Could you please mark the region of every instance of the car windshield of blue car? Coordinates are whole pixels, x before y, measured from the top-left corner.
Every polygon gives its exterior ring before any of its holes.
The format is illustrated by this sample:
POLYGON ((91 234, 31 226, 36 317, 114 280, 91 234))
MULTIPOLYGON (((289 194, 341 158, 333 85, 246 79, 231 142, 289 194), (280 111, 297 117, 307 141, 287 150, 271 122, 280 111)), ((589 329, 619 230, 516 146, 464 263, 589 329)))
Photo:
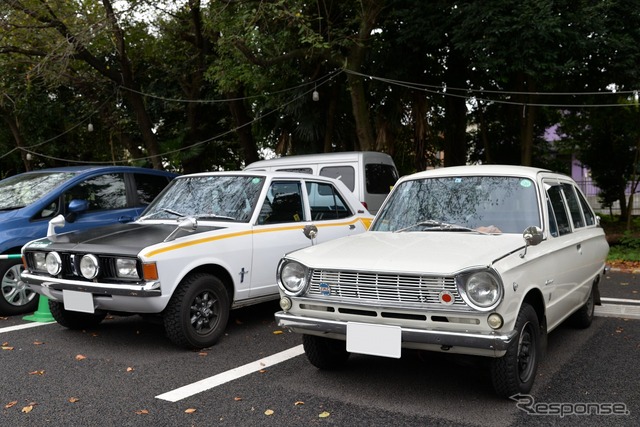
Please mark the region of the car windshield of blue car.
POLYGON ((265 179, 264 177, 254 176, 216 175, 212 176, 203 176, 183 177, 173 180, 165 191, 158 196, 146 209, 140 219, 142 220, 173 219, 179 220, 185 217, 194 217, 201 221, 220 221, 249 222, 256 207, 265 179))
POLYGON ((50 172, 46 173, 39 173, 21 174, 10 177, 0 181, 0 210, 8 210, 21 208, 29 205, 35 202, 62 183, 72 178, 75 174, 63 172, 50 172))
POLYGON ((530 226, 540 226, 541 222, 539 206, 534 183, 526 178, 503 176, 453 176, 411 180, 397 185, 383 208, 378 214, 369 230, 376 231, 411 232, 441 231, 446 232, 476 232, 484 234, 520 233, 530 226))

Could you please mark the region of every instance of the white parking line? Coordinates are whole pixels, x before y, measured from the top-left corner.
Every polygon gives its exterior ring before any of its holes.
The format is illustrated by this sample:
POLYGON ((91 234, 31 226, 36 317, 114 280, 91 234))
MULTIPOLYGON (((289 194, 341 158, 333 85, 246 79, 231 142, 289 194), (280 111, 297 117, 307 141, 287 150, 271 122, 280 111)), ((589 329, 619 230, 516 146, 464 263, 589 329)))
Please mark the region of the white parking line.
POLYGON ((46 325, 53 324, 57 324, 57 322, 48 322, 44 323, 38 322, 34 322, 32 323, 22 324, 8 327, 4 328, 0 328, 0 334, 7 332, 11 332, 13 331, 31 328, 46 325))
POLYGON ((304 353, 303 345, 300 345, 281 352, 213 376, 159 395, 156 398, 172 402, 176 402, 180 400, 242 377, 270 366, 280 363, 304 353))

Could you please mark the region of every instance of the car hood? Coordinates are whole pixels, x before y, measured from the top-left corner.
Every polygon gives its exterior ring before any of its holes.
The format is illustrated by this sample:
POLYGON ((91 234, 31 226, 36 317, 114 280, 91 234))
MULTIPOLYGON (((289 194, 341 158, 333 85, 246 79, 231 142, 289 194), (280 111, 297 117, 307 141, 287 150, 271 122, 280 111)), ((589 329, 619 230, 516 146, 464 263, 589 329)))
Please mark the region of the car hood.
POLYGON ((378 271, 412 273, 432 273, 444 275, 452 274, 467 268, 488 266, 497 260, 524 247, 523 237, 518 234, 487 235, 465 232, 409 232, 399 233, 370 231, 359 235, 339 239, 293 252, 288 257, 297 260, 310 267, 321 269, 378 271))
MULTIPOLYGON (((26 249, 43 249, 70 252, 87 252, 107 254, 136 255, 145 248, 163 242, 178 226, 174 224, 162 224, 124 223, 89 229, 84 231, 65 233, 33 241, 26 245, 26 249)), ((181 230, 175 235, 176 239, 200 233, 225 228, 218 226, 199 225, 195 231, 191 232, 181 230)))

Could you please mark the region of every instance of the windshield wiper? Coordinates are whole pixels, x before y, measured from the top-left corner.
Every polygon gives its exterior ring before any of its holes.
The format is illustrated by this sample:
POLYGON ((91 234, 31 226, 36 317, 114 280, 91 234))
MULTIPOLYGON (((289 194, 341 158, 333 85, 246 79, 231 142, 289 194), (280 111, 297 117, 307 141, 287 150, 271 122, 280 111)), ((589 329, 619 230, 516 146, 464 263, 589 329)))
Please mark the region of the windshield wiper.
POLYGON ((224 220, 229 220, 234 221, 237 219, 234 217, 221 215, 211 214, 206 214, 208 215, 197 216, 197 219, 202 220, 209 220, 207 219, 215 220, 219 219, 224 220))
POLYGON ((139 218, 139 220, 145 220, 157 215, 163 212, 169 213, 169 214, 177 216, 181 218, 186 216, 186 215, 173 210, 168 208, 162 208, 162 209, 149 214, 139 218))
POLYGON ((0 208, 0 211, 5 211, 19 209, 26 207, 23 205, 18 205, 16 206, 12 206, 4 207, 0 208))
POLYGON ((394 231, 395 232, 403 232, 414 228, 421 227, 429 227, 425 230, 430 230, 434 229, 452 231, 467 231, 474 232, 482 234, 491 234, 484 232, 480 231, 464 226, 456 224, 453 224, 435 220, 424 220, 404 228, 394 231))

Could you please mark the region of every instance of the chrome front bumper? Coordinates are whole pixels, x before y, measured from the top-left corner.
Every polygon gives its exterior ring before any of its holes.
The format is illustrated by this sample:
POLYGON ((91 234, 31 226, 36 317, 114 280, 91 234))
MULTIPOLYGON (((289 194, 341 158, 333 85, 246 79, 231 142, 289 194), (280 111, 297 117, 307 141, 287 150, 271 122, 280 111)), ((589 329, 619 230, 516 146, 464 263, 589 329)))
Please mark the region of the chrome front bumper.
MULTIPOLYGON (((482 333, 448 331, 440 330, 428 330, 402 327, 402 341, 403 345, 407 343, 429 345, 435 345, 443 347, 458 347, 488 351, 505 352, 518 334, 516 330, 501 334, 496 332, 482 333)), ((348 322, 309 317, 298 316, 282 311, 275 313, 277 324, 298 333, 306 333, 314 335, 331 334, 346 337, 348 322)))
POLYGON ((70 290, 91 293, 97 295, 112 295, 142 297, 156 297, 161 296, 160 282, 156 281, 133 284, 120 283, 116 284, 106 283, 80 281, 54 278, 35 275, 25 270, 21 275, 22 281, 35 290, 39 287, 60 291, 65 290, 70 290))

